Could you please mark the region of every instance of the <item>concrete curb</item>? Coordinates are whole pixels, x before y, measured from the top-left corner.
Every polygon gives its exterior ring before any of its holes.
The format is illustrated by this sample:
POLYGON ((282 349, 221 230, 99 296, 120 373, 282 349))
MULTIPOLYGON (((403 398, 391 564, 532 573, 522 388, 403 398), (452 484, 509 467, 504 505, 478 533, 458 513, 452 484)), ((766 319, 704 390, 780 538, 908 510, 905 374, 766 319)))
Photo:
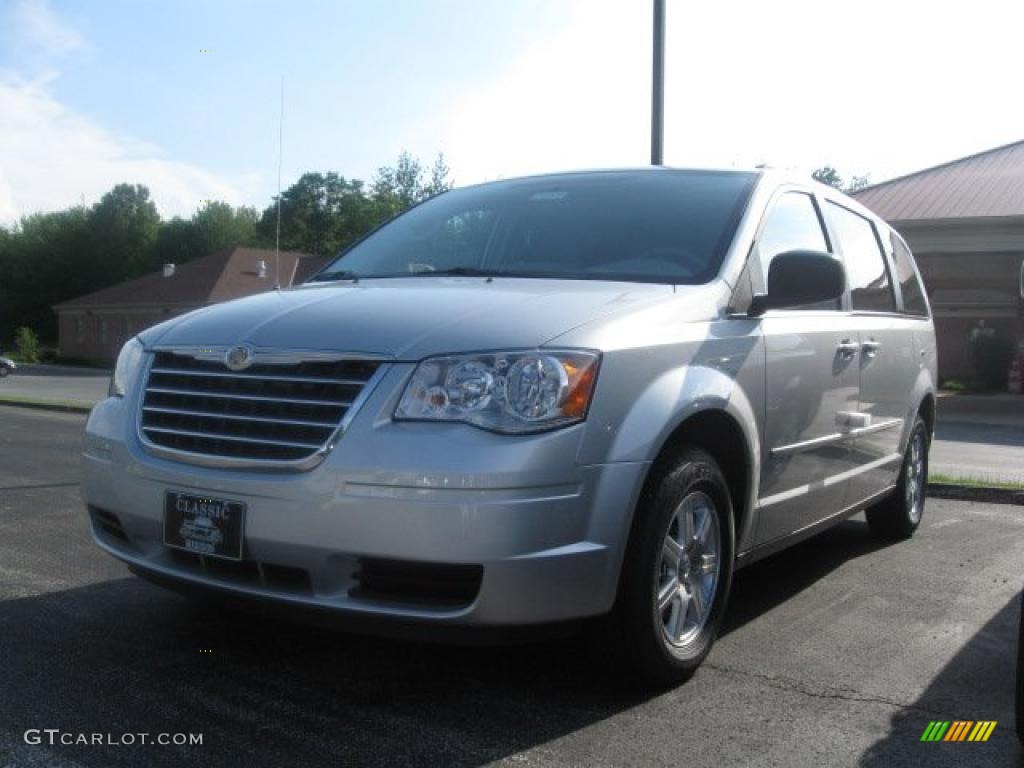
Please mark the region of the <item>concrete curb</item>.
POLYGON ((5 406, 16 407, 39 410, 45 410, 59 412, 87 414, 92 410, 93 405, 81 404, 39 401, 11 400, 0 397, 0 406, 5 406))
POLYGON ((969 486, 965 485, 939 483, 928 483, 928 496, 935 498, 987 503, 1024 505, 1024 490, 1018 490, 1003 488, 969 486))

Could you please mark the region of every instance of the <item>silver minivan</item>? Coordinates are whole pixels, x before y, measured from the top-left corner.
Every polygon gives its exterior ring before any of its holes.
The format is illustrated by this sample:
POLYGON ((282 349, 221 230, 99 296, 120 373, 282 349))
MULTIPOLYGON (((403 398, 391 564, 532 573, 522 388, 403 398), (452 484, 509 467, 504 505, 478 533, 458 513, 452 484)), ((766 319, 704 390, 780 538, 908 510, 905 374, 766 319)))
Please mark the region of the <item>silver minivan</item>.
POLYGON ((210 592, 233 601, 327 609, 347 621, 427 629, 597 623, 639 673, 660 683, 681 680, 704 660, 722 624, 734 570, 864 510, 872 534, 908 538, 921 522, 935 409, 936 347, 927 298, 910 252, 898 234, 858 203, 829 187, 772 171, 643 169, 544 175, 456 189, 420 204, 360 240, 305 285, 198 310, 153 327, 124 345, 107 399, 94 407, 85 430, 83 492, 97 543, 140 575, 167 586, 210 592))

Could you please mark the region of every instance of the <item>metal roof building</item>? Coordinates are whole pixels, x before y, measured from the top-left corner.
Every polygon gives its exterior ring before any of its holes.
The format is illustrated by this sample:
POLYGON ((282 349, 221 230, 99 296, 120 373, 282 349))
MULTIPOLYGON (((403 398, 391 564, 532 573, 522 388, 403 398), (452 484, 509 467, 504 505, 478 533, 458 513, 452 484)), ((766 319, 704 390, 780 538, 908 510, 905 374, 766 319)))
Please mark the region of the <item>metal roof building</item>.
POLYGON ((939 342, 940 378, 970 378, 974 372, 969 340, 980 331, 1014 343, 1024 339, 1024 312, 1021 295, 1021 272, 1024 259, 1024 141, 1018 141, 864 188, 853 197, 888 221, 909 242, 921 269, 933 310, 939 342))

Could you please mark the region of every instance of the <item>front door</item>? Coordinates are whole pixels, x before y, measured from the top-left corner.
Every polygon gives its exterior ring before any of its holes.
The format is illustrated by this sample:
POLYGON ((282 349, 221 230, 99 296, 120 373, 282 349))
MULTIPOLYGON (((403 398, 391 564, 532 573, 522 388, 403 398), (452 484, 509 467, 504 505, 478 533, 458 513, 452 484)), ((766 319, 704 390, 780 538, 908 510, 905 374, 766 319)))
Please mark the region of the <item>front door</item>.
POLYGON ((839 312, 779 312, 763 318, 767 359, 765 441, 760 489, 758 539, 761 544, 801 529, 842 510, 847 491, 847 481, 854 464, 845 423, 850 413, 857 410, 859 393, 858 336, 849 329, 850 316, 839 312))
MULTIPOLYGON (((858 410, 860 340, 839 300, 814 306, 766 312, 761 321, 766 347, 765 424, 759 496, 758 543, 766 543, 799 530, 840 511, 844 502, 853 459, 844 423, 847 413, 858 410)), ((789 250, 802 249, 832 252, 815 198, 804 192, 795 190, 782 193, 771 205, 755 245, 761 285, 775 255, 789 250)))

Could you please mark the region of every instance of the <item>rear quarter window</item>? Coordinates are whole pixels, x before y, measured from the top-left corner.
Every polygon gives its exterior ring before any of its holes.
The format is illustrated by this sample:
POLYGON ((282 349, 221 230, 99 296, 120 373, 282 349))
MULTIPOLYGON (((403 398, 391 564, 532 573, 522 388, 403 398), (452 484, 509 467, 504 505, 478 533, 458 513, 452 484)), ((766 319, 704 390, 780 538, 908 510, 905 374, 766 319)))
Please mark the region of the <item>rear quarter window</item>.
POLYGON ((924 290, 916 270, 910 250, 894 232, 890 236, 896 280, 900 285, 903 302, 903 313, 927 317, 928 309, 924 294, 924 290))

